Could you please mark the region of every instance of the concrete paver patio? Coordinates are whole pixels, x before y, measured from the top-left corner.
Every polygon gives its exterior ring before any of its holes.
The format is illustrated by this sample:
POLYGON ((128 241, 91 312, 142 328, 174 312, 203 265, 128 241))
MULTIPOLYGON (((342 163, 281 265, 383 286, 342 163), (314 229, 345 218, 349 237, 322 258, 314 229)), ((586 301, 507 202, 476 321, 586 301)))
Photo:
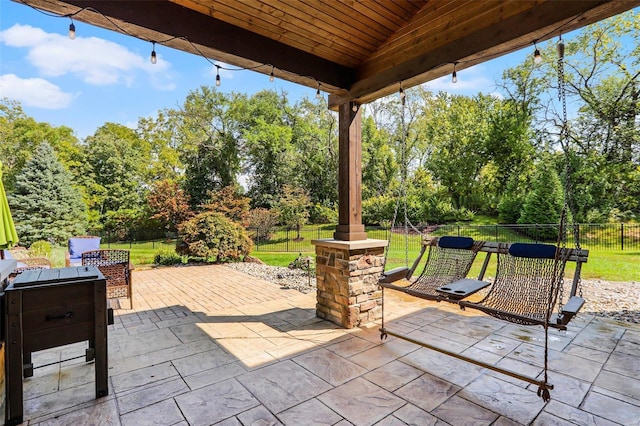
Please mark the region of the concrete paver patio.
MULTIPOLYGON (((582 314, 571 323, 567 332, 550 331, 550 381, 555 387, 547 404, 537 397, 535 387, 393 337, 381 343, 378 323, 349 331, 315 317, 315 294, 302 294, 218 265, 136 271, 134 275, 135 310, 116 309, 116 323, 109 327, 109 396, 94 400, 93 363, 84 363, 84 343, 34 353, 34 376, 25 380, 24 424, 35 425, 302 425, 571 425, 640 425, 640 326, 582 314)), ((386 308, 387 327, 418 339, 529 375, 539 375, 543 370, 543 329, 510 324, 453 306, 412 299, 388 290, 386 308)))

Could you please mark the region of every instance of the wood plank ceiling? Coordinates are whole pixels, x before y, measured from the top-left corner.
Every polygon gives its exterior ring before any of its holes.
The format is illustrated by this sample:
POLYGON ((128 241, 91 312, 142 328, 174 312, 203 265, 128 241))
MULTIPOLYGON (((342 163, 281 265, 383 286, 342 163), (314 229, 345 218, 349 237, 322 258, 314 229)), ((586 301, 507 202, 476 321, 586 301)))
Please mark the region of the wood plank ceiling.
POLYGON ((157 0, 139 1, 105 0, 13 0, 62 15, 73 14, 73 20, 86 22, 224 62, 268 74, 329 92, 331 108, 347 101, 365 103, 398 90, 400 85, 408 87, 451 73, 455 62, 458 70, 556 36, 638 6, 640 0, 484 0, 157 0))

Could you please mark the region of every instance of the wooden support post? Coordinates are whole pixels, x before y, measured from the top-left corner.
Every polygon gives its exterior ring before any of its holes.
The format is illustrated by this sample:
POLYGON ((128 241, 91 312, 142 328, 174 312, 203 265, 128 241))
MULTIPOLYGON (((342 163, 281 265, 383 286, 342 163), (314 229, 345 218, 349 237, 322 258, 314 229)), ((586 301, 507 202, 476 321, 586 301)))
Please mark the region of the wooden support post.
POLYGON ((350 101, 339 105, 339 169, 338 173, 339 189, 339 221, 334 234, 334 239, 343 241, 366 240, 367 236, 362 223, 362 196, 361 192, 362 172, 361 114, 359 108, 354 113, 350 101))

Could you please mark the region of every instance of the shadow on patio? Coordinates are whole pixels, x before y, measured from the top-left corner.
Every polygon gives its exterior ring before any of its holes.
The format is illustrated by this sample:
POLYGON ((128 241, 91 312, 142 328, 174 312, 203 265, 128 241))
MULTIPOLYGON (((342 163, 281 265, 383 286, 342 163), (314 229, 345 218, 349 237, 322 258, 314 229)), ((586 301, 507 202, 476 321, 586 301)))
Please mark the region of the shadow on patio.
MULTIPOLYGON (((117 309, 115 325, 109 327, 109 396, 94 401, 93 363, 85 364, 83 358, 53 363, 84 354, 85 343, 34 353, 35 376, 25 380, 24 416, 28 424, 219 425, 279 424, 292 425, 337 424, 341 425, 516 424, 640 424, 640 326, 583 314, 573 321, 567 332, 551 331, 549 360, 552 401, 545 403, 537 397, 535 387, 392 337, 381 344, 377 323, 349 331, 315 317, 315 294, 301 294, 218 265, 135 271, 136 310, 117 309)), ((529 375, 540 375, 543 364, 543 329, 513 325, 452 306, 408 299, 390 291, 386 309, 389 328, 461 353, 529 375)))

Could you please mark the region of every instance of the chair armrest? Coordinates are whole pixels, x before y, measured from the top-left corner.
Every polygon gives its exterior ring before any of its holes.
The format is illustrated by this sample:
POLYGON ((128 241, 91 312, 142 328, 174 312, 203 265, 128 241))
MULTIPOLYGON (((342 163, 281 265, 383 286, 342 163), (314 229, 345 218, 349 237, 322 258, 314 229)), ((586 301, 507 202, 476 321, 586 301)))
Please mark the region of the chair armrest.
POLYGON ((567 314, 573 314, 573 315, 577 314, 586 301, 582 298, 577 296, 572 296, 562 308, 562 313, 567 314))
POLYGON ((70 266, 70 253, 71 252, 67 251, 65 253, 65 266, 68 267, 70 266))
POLYGON ((388 271, 384 272, 378 282, 387 283, 391 283, 407 278, 407 274, 410 272, 409 268, 405 267, 401 267, 388 271))

